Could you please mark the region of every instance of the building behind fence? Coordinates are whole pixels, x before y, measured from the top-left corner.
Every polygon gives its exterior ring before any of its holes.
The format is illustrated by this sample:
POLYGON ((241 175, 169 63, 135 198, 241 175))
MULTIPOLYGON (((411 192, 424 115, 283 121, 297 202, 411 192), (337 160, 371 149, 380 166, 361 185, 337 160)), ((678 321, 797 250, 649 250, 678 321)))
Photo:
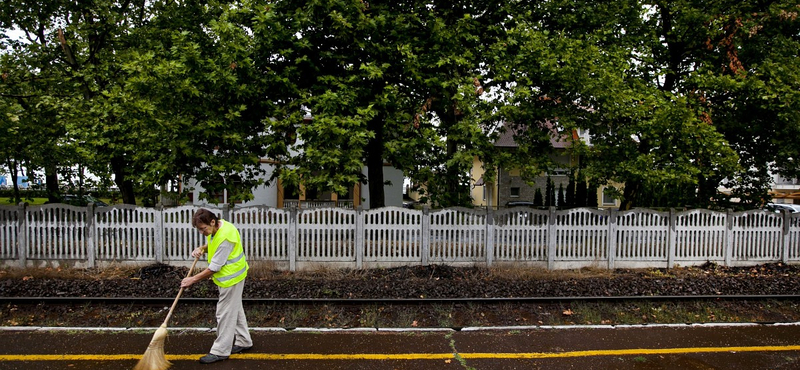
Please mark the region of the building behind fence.
MULTIPOLYGON (((731 266, 753 265, 773 262, 800 263, 800 214, 772 213, 763 211, 727 212, 700 210, 660 212, 643 209, 622 212, 583 208, 564 210, 539 210, 516 208, 497 211, 460 208, 417 210, 393 207, 370 210, 337 208, 281 209, 262 207, 226 208, 210 209, 239 228, 246 254, 251 262, 270 261, 277 268, 294 271, 322 266, 360 268, 439 264, 470 265, 522 265, 555 269, 588 267, 619 268, 688 266, 711 262, 731 266)), ((0 207, 0 260, 6 266, 39 266, 53 264, 91 267, 108 263, 161 263, 183 265, 192 260, 191 249, 206 243, 201 234, 191 226, 191 217, 199 207, 149 208, 126 205, 98 208, 52 204, 39 206, 0 207)))

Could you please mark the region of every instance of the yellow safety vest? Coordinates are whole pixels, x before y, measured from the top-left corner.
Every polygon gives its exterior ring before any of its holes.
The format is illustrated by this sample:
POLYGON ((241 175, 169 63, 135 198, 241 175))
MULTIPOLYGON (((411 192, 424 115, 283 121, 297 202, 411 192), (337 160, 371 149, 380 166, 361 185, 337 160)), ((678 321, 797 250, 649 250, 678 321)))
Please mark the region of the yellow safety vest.
POLYGON ((213 256, 219 246, 226 240, 235 245, 228 257, 227 261, 219 271, 213 274, 213 280, 215 284, 221 287, 230 287, 240 282, 245 279, 249 266, 246 261, 243 248, 241 244, 240 235, 238 230, 232 223, 219 221, 221 225, 215 235, 207 237, 207 241, 208 248, 207 253, 208 263, 210 264, 213 256))

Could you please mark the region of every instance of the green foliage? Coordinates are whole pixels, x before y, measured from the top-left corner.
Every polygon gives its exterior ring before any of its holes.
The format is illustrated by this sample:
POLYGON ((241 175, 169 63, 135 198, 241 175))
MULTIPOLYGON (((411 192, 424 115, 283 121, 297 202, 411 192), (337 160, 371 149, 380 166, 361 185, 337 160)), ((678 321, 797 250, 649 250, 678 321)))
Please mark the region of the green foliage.
POLYGON ((573 174, 570 174, 568 184, 565 190, 564 206, 568 208, 575 207, 577 203, 576 198, 576 185, 573 174))
POLYGON ((534 195, 533 203, 534 207, 540 207, 544 205, 543 196, 540 188, 536 188, 534 195))
MULTIPOLYGON (((118 185, 125 203, 153 196, 154 189, 192 178, 211 193, 226 190, 231 201, 252 199, 252 190, 263 183, 262 159, 266 158, 278 168, 267 181, 281 180, 285 186, 345 194, 355 183, 369 184, 371 196, 382 188, 384 162, 403 171, 434 206, 470 205, 469 171, 476 157, 485 165, 484 180, 494 182, 497 168, 517 168, 528 182, 554 167, 552 140, 569 142, 569 154, 581 158, 573 191, 568 184, 563 204, 582 206, 597 200, 585 185, 623 184, 622 208, 668 200, 698 207, 727 204, 727 197, 716 189, 726 186, 749 207, 767 200, 772 175, 800 177, 800 147, 792 141, 800 134, 800 76, 798 8, 794 2, 681 1, 652 3, 629 0, 523 2, 463 0, 394 1, 314 0, 291 1, 123 2, 104 0, 90 2, 9 0, 0 5, 0 34, 16 28, 25 34, 21 41, 0 36, 0 158, 7 173, 45 171, 49 192, 58 191, 57 178, 76 187, 118 185), (511 133, 517 146, 513 151, 493 145, 502 134, 511 133), (571 133, 589 131, 590 143, 580 142, 571 133), (99 175, 98 184, 91 184, 84 172, 99 175)), ((553 185, 542 203, 556 204, 553 185)))
POLYGON ((698 195, 694 204, 705 205, 721 199, 716 189, 727 182, 743 199, 767 191, 770 172, 796 173, 794 149, 781 134, 796 129, 796 75, 769 63, 760 63, 766 54, 793 66, 796 62, 797 38, 796 9, 784 2, 774 2, 769 5, 753 5, 734 2, 712 3, 702 2, 650 3, 601 1, 597 2, 571 2, 567 12, 562 11, 564 4, 557 2, 537 4, 529 17, 523 17, 512 31, 518 50, 506 73, 507 79, 517 83, 508 95, 515 104, 510 110, 528 122, 542 122, 557 117, 550 125, 567 133, 574 129, 589 130, 592 145, 572 145, 572 151, 583 158, 583 176, 601 185, 613 181, 625 184, 622 208, 629 208, 645 188, 658 185, 672 187, 694 187, 698 195), (768 51, 764 48, 768 37, 778 40, 781 47, 768 51), (772 90, 766 87, 777 73, 783 81, 772 90), (776 148, 781 148, 782 164, 771 165, 778 154, 776 148), (736 85, 752 87, 747 92, 736 85), (760 116, 771 123, 763 125, 760 116))
POLYGON ((548 207, 555 206, 555 189, 554 184, 550 176, 547 176, 546 180, 545 195, 545 206, 548 207))

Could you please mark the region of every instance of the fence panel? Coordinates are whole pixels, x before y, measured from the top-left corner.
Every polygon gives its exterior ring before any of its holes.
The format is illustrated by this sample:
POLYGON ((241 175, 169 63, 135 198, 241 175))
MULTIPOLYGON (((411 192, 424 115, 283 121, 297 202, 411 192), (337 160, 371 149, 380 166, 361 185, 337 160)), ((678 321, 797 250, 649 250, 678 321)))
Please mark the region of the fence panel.
POLYGON ((26 253, 28 259, 60 260, 82 260, 87 258, 87 240, 86 236, 87 214, 87 208, 61 204, 49 204, 47 205, 28 207, 25 215, 28 226, 27 233, 27 249, 26 253))
POLYGON ((680 262, 702 262, 706 261, 721 262, 725 261, 727 214, 708 210, 690 210, 676 214, 675 230, 676 234, 676 240, 675 261, 680 262))
POLYGON ((298 213, 297 261, 336 262, 355 262, 355 239, 356 211, 339 208, 318 208, 316 209, 302 209, 298 213))
POLYGON ((15 207, 0 207, 0 259, 16 259, 19 257, 18 242, 17 238, 18 232, 19 217, 20 213, 18 207, 14 206, 15 207))
POLYGON ((516 262, 547 261, 547 244, 549 212, 525 207, 501 210, 494 214, 493 234, 494 238, 494 260, 504 262, 516 262))
MULTIPOLYGON (((523 207, 493 212, 493 225, 487 225, 488 214, 482 210, 451 208, 429 212, 392 207, 363 211, 338 208, 287 210, 264 207, 247 207, 232 209, 228 218, 239 228, 249 259, 288 261, 291 269, 295 262, 364 262, 436 263, 517 262, 545 261, 554 269, 552 262, 590 262, 607 260, 612 268, 615 261, 650 262, 656 267, 665 260, 680 262, 716 261, 740 265, 782 261, 800 262, 800 214, 787 215, 758 211, 724 213, 707 210, 693 210, 672 214, 672 225, 668 213, 645 210, 611 213, 586 208, 547 212, 523 207), (490 234, 493 256, 486 255, 490 234)), ((88 208, 59 204, 30 207, 0 207, 0 260, 62 260, 151 261, 160 261, 159 248, 163 246, 163 261, 192 261, 191 250, 206 243, 204 236, 191 226, 191 219, 198 207, 192 206, 158 209, 122 205, 95 209, 91 215, 88 208)), ((222 218, 227 209, 206 207, 222 218)))
POLYGON ((375 262, 421 262, 422 238, 422 211, 406 209, 397 207, 387 207, 374 210, 363 211, 364 225, 364 260, 375 262))
POLYGON ((230 220, 239 230, 243 247, 248 260, 288 260, 287 250, 291 215, 289 211, 261 206, 263 207, 250 207, 234 209, 231 213, 230 220))
POLYGON ((668 247, 669 213, 650 210, 636 210, 619 213, 617 219, 617 241, 615 259, 621 261, 667 261, 668 247))
POLYGON ((781 253, 783 218, 782 214, 760 211, 747 211, 733 213, 733 226, 732 230, 733 236, 732 255, 733 261, 743 261, 760 263, 767 262, 776 262, 781 260, 781 253))
POLYGON ((561 211, 556 211, 555 216, 556 238, 555 261, 602 261, 608 259, 608 214, 603 211, 585 208, 580 208, 561 211))
MULTIPOLYGON (((191 253, 193 249, 206 244, 206 238, 198 231, 191 226, 192 218, 198 207, 192 206, 179 206, 181 207, 169 208, 162 210, 163 229, 164 257, 166 261, 192 261, 191 253)), ((222 213, 220 209, 205 207, 216 214, 222 219, 222 213)))
POLYGON ((429 262, 481 262, 486 260, 486 216, 485 212, 458 207, 448 209, 438 210, 429 214, 431 232, 429 262))
POLYGON ((787 258, 789 262, 796 262, 800 261, 800 213, 795 213, 790 215, 790 221, 788 227, 788 243, 787 247, 788 249, 787 258))
POLYGON ((137 261, 151 261, 156 259, 156 233, 161 233, 161 227, 155 223, 157 210, 150 208, 137 207, 133 205, 115 205, 117 206, 97 208, 95 212, 95 221, 96 259, 110 261, 130 260, 137 261))

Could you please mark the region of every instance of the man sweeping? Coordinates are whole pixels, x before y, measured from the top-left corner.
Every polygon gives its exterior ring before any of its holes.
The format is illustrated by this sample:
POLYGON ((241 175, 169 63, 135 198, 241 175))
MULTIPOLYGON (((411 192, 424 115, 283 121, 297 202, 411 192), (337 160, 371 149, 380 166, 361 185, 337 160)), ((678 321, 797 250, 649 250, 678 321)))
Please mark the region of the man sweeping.
POLYGON ((196 275, 184 278, 181 282, 181 288, 185 288, 205 279, 212 277, 219 290, 219 298, 216 310, 217 324, 217 337, 209 353, 199 359, 200 363, 209 364, 227 359, 229 355, 249 350, 253 345, 243 308, 242 299, 244 283, 249 267, 246 261, 238 229, 231 223, 218 218, 214 213, 205 209, 198 209, 192 219, 192 226, 199 230, 207 239, 207 244, 193 250, 192 256, 198 258, 207 252, 208 258, 208 268, 196 275))

